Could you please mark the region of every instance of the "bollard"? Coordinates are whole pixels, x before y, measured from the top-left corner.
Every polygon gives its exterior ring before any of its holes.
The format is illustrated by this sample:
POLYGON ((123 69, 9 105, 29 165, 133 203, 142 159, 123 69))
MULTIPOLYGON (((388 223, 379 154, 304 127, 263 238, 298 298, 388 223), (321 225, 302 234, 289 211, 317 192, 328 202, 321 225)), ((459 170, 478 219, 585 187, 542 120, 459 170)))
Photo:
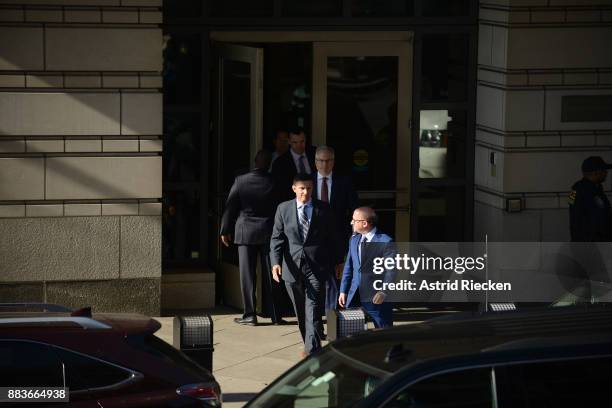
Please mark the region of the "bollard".
POLYGON ((201 366, 207 369, 212 373, 213 369, 213 323, 212 318, 207 314, 202 316, 179 316, 174 318, 173 323, 173 345, 201 366))
POLYGON ((337 310, 333 309, 329 310, 327 314, 327 337, 329 341, 343 338, 367 329, 366 317, 364 311, 360 308, 351 308, 349 309, 341 309, 337 310))

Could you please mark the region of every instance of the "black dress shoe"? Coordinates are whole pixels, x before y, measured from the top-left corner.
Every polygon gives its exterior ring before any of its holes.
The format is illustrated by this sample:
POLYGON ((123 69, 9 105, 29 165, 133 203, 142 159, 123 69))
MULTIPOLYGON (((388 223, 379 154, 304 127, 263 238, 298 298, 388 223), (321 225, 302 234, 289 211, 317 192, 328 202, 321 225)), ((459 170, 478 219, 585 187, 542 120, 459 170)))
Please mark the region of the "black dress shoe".
POLYGON ((257 318, 254 316, 247 316, 249 317, 238 318, 234 318, 234 322, 238 324, 245 325, 253 326, 257 325, 257 318))
POLYGON ((278 320, 274 321, 271 323, 274 325, 288 325, 289 323, 289 322, 283 319, 278 320))

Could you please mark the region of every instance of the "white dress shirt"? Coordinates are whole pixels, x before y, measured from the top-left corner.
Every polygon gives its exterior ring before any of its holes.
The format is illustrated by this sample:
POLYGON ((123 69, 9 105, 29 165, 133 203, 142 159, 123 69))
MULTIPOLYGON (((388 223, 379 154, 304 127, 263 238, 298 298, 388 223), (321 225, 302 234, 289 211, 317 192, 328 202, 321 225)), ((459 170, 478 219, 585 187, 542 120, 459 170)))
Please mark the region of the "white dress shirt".
POLYGON ((360 261, 361 259, 361 245, 363 241, 367 240, 367 242, 371 242, 373 238, 376 233, 376 227, 375 227, 366 234, 361 236, 358 247, 359 257, 360 261))

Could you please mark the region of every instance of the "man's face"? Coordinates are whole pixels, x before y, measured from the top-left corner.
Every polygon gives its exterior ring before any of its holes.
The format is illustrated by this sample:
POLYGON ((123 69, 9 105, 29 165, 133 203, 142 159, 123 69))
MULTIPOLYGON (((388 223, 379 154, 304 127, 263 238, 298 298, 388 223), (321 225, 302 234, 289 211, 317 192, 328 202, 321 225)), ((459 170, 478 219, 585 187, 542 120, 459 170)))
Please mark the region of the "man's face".
POLYGON ((309 201, 312 193, 313 187, 313 183, 310 181, 299 181, 293 184, 292 189, 296 196, 296 199, 301 203, 305 203, 309 201))
POLYGON ((588 178, 589 179, 596 184, 600 184, 604 182, 606 180, 608 171, 604 169, 605 170, 598 170, 587 173, 584 173, 584 177, 588 178))
POLYGON ((365 214, 358 210, 355 210, 353 214, 352 220, 351 222, 353 227, 353 231, 356 233, 361 234, 367 233, 369 230, 369 225, 365 219, 365 214))
POLYGON ((296 154, 300 154, 300 155, 304 153, 306 145, 305 144, 305 134, 302 132, 298 134, 291 133, 289 137, 289 144, 291 148, 296 154))
POLYGON ((277 132, 276 137, 273 142, 275 149, 275 150, 279 155, 284 153, 288 150, 289 146, 289 136, 288 132, 284 131, 281 131, 277 132))
POLYGON ((322 176, 329 176, 333 170, 334 164, 334 159, 330 151, 323 150, 316 154, 315 160, 315 164, 318 171, 322 176))
POLYGON ((603 183, 606 180, 608 171, 606 170, 600 170, 598 173, 598 175, 599 183, 603 183))

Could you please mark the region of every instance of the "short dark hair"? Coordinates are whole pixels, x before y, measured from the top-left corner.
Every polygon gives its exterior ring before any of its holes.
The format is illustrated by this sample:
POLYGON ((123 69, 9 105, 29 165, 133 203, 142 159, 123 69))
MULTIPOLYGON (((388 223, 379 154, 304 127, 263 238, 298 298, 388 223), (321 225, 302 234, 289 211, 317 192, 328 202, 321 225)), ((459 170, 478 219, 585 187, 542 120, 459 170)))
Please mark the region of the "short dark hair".
POLYGON ((303 133, 305 135, 306 133, 304 129, 305 128, 295 126, 290 128, 289 129, 289 135, 294 134, 298 135, 303 133))
POLYGON ((282 132, 283 133, 287 133, 287 135, 289 135, 289 131, 285 128, 278 128, 274 134, 273 139, 274 140, 276 140, 282 132))
POLYGON ((313 182, 312 176, 308 174, 304 173, 297 173, 293 178, 293 183, 294 185, 299 182, 305 182, 310 181, 308 182, 313 182))
POLYGON ((270 167, 271 161, 271 153, 264 149, 260 149, 256 154, 254 160, 255 166, 260 169, 267 169, 270 167))

